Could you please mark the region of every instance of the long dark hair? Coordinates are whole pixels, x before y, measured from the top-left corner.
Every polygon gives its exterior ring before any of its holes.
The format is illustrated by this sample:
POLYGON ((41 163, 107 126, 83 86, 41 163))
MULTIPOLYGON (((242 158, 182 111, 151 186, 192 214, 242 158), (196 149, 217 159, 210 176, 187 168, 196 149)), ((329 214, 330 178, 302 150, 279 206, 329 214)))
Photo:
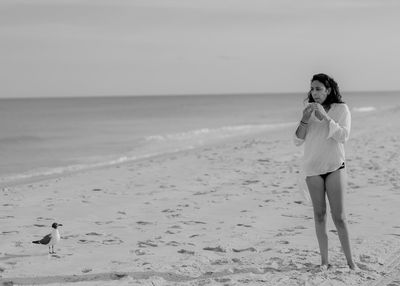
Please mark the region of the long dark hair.
MULTIPOLYGON (((321 73, 313 75, 311 82, 316 81, 317 81, 323 84, 327 89, 330 88, 331 90, 323 104, 325 106, 331 106, 331 104, 336 103, 344 103, 343 99, 342 101, 342 96, 339 90, 339 87, 335 80, 331 77, 325 74, 321 73)), ((309 103, 314 102, 315 102, 311 94, 311 91, 308 92, 308 96, 306 99, 309 103)))

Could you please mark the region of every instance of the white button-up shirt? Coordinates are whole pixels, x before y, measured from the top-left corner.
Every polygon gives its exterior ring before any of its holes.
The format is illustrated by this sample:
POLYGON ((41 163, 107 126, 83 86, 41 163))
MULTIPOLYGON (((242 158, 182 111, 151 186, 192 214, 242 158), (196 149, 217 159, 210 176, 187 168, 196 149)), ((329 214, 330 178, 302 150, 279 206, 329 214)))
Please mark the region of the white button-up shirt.
POLYGON ((303 172, 305 176, 311 176, 323 174, 337 170, 345 161, 345 156, 344 143, 348 140, 351 126, 351 114, 347 105, 343 103, 335 103, 331 105, 329 112, 327 112, 329 120, 320 120, 316 118, 313 112, 308 123, 305 139, 301 139, 297 137, 296 132, 294 135, 294 142, 296 146, 301 146, 304 142, 303 172))

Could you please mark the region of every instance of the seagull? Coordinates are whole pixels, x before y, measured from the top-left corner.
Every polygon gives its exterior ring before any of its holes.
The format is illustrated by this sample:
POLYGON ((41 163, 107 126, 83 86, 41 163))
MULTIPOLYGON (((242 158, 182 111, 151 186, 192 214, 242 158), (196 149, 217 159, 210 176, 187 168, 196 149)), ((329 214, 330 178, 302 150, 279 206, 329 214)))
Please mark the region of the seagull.
POLYGON ((55 254, 54 247, 60 240, 60 234, 57 227, 62 226, 62 224, 56 223, 56 222, 52 224, 52 232, 49 234, 45 236, 40 240, 34 241, 31 242, 35 244, 39 244, 48 245, 49 247, 49 253, 51 254, 55 254))

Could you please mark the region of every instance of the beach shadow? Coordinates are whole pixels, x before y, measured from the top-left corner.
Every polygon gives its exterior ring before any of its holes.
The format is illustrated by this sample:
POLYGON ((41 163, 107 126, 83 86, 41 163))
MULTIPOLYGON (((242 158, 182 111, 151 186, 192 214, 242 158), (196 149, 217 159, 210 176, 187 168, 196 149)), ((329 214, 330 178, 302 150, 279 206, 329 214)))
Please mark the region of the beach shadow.
POLYGON ((80 282, 93 282, 97 281, 102 282, 115 280, 119 280, 130 277, 139 280, 148 279, 155 276, 164 278, 165 280, 178 282, 183 281, 188 281, 194 278, 170 273, 150 272, 111 272, 109 273, 86 274, 76 275, 60 275, 56 276, 28 277, 0 278, 0 285, 33 285, 54 284, 58 284, 80 282))
POLYGON ((224 270, 216 272, 207 272, 199 276, 194 277, 166 272, 158 272, 154 271, 144 272, 119 272, 99 273, 75 275, 68 275, 33 277, 25 277, 3 278, 0 279, 0 285, 29 285, 56 284, 80 282, 92 282, 97 281, 101 282, 106 281, 119 280, 129 278, 140 280, 151 279, 155 277, 161 278, 169 282, 184 282, 208 279, 218 279, 236 274, 244 274, 248 273, 259 274, 264 274, 268 272, 281 272, 281 270, 270 267, 258 269, 256 268, 246 268, 240 269, 236 268, 228 270, 224 270))
MULTIPOLYGON (((0 262, 1 261, 12 259, 19 258, 36 257, 45 256, 51 255, 49 253, 45 253, 31 254, 9 254, 5 253, 3 257, 2 255, 0 258, 0 262)), ((60 258, 60 256, 53 254, 51 256, 60 258)))
POLYGON ((0 257, 0 261, 11 259, 18 258, 31 257, 40 256, 44 256, 48 255, 47 253, 39 254, 30 255, 24 254, 8 254, 6 253, 5 255, 0 257))

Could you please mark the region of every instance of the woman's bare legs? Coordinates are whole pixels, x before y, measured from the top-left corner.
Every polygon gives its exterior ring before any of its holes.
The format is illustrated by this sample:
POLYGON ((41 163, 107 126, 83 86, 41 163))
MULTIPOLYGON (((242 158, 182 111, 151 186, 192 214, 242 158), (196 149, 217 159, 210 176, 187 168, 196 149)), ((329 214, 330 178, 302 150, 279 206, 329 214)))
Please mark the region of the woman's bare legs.
POLYGON ((346 186, 346 172, 343 168, 328 175, 325 182, 326 190, 329 201, 332 217, 333 220, 336 227, 343 251, 347 260, 348 265, 352 269, 356 268, 352 258, 350 242, 343 202, 345 188, 346 186))
POLYGON ((314 216, 315 226, 317 238, 319 244, 321 259, 321 265, 325 265, 328 266, 328 239, 326 227, 326 211, 325 188, 325 183, 323 179, 319 176, 311 176, 306 178, 306 182, 309 190, 313 206, 314 212, 314 216))

